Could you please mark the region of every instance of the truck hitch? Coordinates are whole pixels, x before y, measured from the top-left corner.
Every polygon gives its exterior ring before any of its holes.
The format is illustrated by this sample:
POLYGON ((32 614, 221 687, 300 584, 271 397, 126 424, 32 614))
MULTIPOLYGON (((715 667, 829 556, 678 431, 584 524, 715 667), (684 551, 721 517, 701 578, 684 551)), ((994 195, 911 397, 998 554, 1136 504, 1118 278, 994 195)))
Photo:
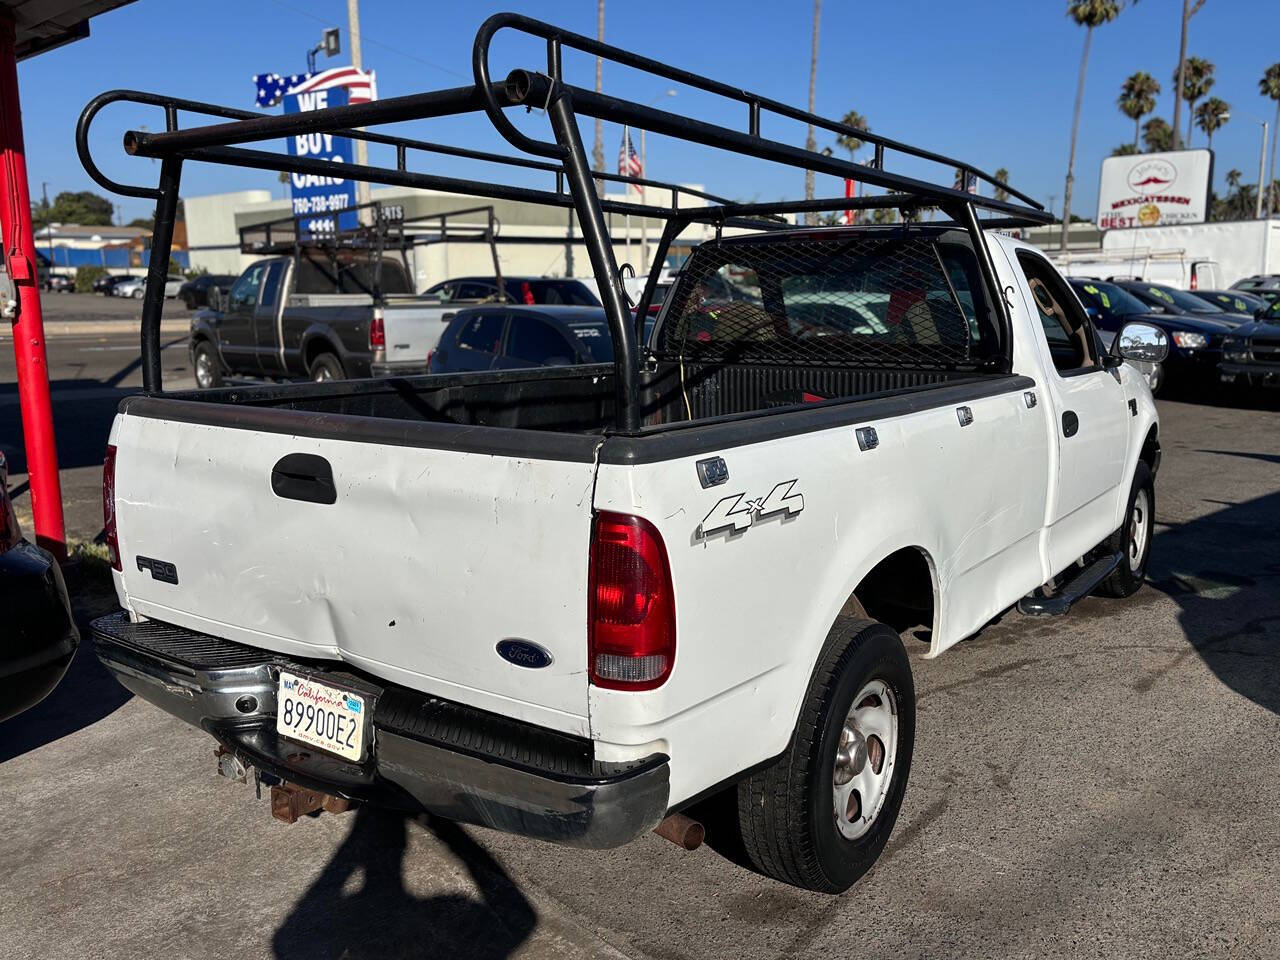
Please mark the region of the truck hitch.
POLYGON ((332 813, 347 813, 352 807, 352 800, 319 792, 286 781, 271 787, 270 794, 272 817, 290 825, 301 818, 321 811, 332 813))

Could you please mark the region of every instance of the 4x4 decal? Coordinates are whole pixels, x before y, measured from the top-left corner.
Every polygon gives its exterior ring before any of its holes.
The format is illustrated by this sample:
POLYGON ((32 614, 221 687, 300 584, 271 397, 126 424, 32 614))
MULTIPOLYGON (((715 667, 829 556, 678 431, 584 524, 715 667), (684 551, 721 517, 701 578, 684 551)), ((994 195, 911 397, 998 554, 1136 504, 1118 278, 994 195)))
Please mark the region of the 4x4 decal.
POLYGON ((723 530, 729 530, 731 536, 741 534, 755 522, 780 514, 790 517, 802 511, 804 507, 803 495, 792 490, 799 480, 793 480, 777 483, 770 492, 762 498, 746 499, 746 492, 727 496, 719 500, 697 528, 697 537, 704 538, 723 530))

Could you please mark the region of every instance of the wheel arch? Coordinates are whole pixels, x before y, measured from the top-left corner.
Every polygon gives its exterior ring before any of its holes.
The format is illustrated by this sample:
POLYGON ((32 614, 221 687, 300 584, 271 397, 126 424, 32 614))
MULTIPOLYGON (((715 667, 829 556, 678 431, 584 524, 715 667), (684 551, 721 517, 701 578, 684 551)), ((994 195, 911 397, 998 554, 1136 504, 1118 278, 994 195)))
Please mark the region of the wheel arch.
POLYGON ((329 329, 322 325, 316 325, 305 331, 302 338, 300 352, 304 372, 309 374, 313 363, 318 356, 324 353, 332 353, 343 366, 345 371, 348 364, 345 351, 329 329))

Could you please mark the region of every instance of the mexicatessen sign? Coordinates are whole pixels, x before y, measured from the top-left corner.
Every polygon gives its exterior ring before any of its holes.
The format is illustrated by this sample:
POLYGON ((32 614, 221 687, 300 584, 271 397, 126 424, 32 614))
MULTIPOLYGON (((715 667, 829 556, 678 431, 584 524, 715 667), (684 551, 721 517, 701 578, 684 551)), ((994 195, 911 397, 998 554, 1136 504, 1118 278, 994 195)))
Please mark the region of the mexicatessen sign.
POLYGON ((1201 223, 1207 219, 1212 166, 1212 152, 1206 149, 1107 157, 1101 167, 1097 224, 1102 230, 1167 225, 1201 223))

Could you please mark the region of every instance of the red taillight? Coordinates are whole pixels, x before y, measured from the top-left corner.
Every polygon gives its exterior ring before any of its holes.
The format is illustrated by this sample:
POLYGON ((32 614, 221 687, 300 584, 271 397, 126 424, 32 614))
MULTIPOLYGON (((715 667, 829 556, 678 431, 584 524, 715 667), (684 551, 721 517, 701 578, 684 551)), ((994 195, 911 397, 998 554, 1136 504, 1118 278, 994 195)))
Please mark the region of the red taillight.
POLYGON ((525 305, 534 305, 536 302, 531 286, 527 281, 521 283, 522 300, 525 305))
POLYGON ((663 541, 656 528, 648 521, 634 516, 603 512, 596 516, 591 548, 589 583, 589 673, 592 684, 611 689, 638 691, 653 689, 666 682, 674 663, 676 644, 674 597, 670 569, 663 541))
POLYGON ((109 554, 112 567, 118 571, 122 571, 118 541, 115 505, 115 470, 117 447, 108 444, 103 464, 103 480, 102 493, 104 532, 105 543, 109 554))
POLYGON ((371 350, 377 348, 385 347, 385 328, 383 311, 379 308, 375 308, 372 317, 369 330, 369 345, 371 350))
POLYGON ((1198 278, 1197 274, 1193 270, 1190 280, 1190 290, 1194 291, 1198 289, 1198 278))
POLYGON ((429 349, 427 356, 427 369, 430 373, 430 368, 436 349, 435 347, 429 349))

